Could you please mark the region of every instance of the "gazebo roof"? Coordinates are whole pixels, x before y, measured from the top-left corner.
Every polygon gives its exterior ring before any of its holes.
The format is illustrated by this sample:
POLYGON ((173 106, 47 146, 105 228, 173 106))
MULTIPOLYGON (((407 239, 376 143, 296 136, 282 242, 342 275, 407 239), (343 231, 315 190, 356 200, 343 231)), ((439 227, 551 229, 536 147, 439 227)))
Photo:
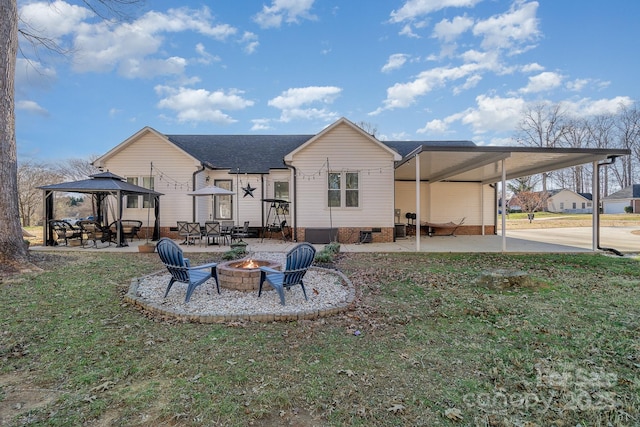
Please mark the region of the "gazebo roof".
POLYGON ((108 171, 97 174, 91 175, 89 179, 63 183, 42 186, 37 188, 45 190, 81 193, 110 193, 119 192, 123 194, 148 195, 162 195, 162 193, 129 183, 123 178, 108 171))

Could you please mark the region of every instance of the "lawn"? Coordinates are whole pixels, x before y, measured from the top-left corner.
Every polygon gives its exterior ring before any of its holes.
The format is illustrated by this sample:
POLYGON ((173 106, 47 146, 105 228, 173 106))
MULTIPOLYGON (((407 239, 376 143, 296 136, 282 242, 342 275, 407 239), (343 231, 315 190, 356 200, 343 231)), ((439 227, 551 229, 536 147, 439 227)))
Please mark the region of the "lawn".
MULTIPOLYGON (((122 301, 131 278, 162 269, 157 256, 141 254, 87 253, 35 253, 35 262, 45 269, 42 273, 2 278, 0 300, 0 425, 93 426, 248 426, 294 425, 299 426, 451 426, 455 425, 504 426, 627 426, 640 424, 640 260, 592 254, 553 255, 361 253, 342 254, 335 264, 359 289, 355 307, 343 315, 310 321, 271 323, 192 324, 148 317, 122 301), (529 275, 532 286, 503 290, 489 289, 478 284, 484 271, 514 268, 529 275)), ((193 263, 204 262, 207 254, 192 254, 193 263)))

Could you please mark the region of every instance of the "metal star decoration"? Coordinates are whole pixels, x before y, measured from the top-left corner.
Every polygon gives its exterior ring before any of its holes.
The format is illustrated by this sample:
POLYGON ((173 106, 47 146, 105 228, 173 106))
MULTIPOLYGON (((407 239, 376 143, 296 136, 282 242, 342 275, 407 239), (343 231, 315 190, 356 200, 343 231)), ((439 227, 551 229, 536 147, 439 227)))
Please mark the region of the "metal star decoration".
POLYGON ((254 197, 253 192, 254 190, 255 192, 256 188, 251 187, 250 183, 247 183, 247 186, 242 188, 244 192, 243 198, 249 195, 252 197, 254 197))

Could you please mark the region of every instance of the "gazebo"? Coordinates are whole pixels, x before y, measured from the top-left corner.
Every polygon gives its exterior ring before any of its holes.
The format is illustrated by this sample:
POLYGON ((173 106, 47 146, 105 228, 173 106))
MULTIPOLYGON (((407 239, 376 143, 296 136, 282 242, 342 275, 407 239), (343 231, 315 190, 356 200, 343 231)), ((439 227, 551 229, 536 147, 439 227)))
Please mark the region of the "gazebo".
POLYGON ((129 183, 123 178, 107 171, 95 175, 91 175, 89 179, 37 187, 44 191, 44 216, 45 220, 43 225, 44 245, 54 245, 53 231, 49 224, 53 214, 53 192, 59 192, 91 194, 96 205, 96 220, 106 226, 106 215, 103 215, 103 205, 108 196, 114 196, 117 201, 117 237, 118 247, 126 246, 121 225, 123 209, 122 197, 130 195, 142 195, 153 197, 154 203, 154 226, 152 240, 158 240, 160 236, 159 221, 159 197, 163 194, 152 190, 129 183))

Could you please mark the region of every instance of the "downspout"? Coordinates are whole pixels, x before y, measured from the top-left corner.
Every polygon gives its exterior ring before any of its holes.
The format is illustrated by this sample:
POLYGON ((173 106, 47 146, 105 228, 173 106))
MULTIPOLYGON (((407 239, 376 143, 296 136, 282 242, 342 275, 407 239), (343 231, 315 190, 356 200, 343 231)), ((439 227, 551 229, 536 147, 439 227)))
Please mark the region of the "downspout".
MULTIPOLYGON (((190 191, 195 191, 196 189, 196 176, 200 173, 206 170, 206 167, 201 162, 201 169, 196 170, 192 175, 192 190, 190 191)), ((196 215, 196 197, 192 197, 192 222, 196 222, 195 213, 196 215)))
POLYGON ((293 236, 292 238, 294 242, 298 242, 297 227, 297 171, 295 166, 284 163, 286 167, 292 170, 293 174, 293 202, 294 200, 293 209, 293 217, 292 215, 293 223, 293 236))
POLYGON ((600 206, 599 187, 600 167, 615 164, 616 157, 614 156, 609 158, 610 161, 603 163, 598 163, 594 162, 594 166, 593 189, 593 226, 594 230, 593 230, 596 249, 611 252, 619 256, 624 256, 621 252, 613 248, 601 247, 600 244, 600 206))

